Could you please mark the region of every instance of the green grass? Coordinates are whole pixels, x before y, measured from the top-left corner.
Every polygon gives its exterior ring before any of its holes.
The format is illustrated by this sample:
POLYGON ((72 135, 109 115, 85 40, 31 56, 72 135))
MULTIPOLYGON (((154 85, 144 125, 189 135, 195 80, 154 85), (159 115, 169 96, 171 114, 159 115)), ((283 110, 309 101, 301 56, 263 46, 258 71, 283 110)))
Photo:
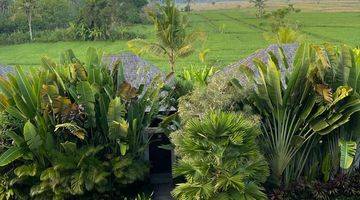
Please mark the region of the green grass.
MULTIPOLYGON (((265 47, 270 44, 263 39, 263 33, 271 28, 265 25, 260 25, 260 21, 254 17, 254 11, 250 9, 243 9, 241 10, 230 10, 208 11, 198 12, 190 14, 192 29, 202 30, 206 32, 208 36, 207 42, 203 48, 209 48, 208 60, 217 61, 221 66, 225 66, 246 56, 258 49, 265 47)), ((291 16, 291 19, 300 23, 302 32, 309 41, 319 43, 329 42, 334 43, 344 43, 353 46, 360 45, 360 13, 345 12, 343 13, 330 12, 301 12, 291 16)), ((18 45, 0 46, 0 63, 14 65, 39 65, 41 56, 47 55, 52 58, 57 59, 60 53, 67 49, 72 49, 81 59, 89 46, 102 49, 105 54, 117 54, 124 51, 128 51, 126 45, 126 41, 95 41, 93 42, 70 42, 42 43, 22 44, 18 45)), ((131 27, 132 30, 146 35, 150 39, 154 39, 152 26, 148 25, 139 25, 131 27)), ((179 61, 178 68, 185 68, 190 66, 199 64, 198 56, 195 54, 190 57, 179 61)), ((144 55, 144 58, 154 63, 163 69, 167 69, 167 63, 165 58, 155 58, 144 55)))

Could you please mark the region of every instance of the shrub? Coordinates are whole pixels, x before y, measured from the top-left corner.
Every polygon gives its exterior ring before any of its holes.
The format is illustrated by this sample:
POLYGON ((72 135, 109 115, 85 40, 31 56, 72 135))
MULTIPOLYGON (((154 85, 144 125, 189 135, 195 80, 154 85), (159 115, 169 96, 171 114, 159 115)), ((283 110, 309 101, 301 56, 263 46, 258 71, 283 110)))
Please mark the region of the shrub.
POLYGON ((280 28, 285 27, 291 28, 295 30, 297 30, 299 26, 299 24, 288 19, 289 15, 295 13, 297 13, 301 11, 300 9, 296 9, 293 4, 289 4, 288 7, 282 8, 276 9, 278 10, 273 11, 265 16, 268 19, 272 32, 278 32, 280 28))
POLYGON ((302 41, 304 36, 300 34, 300 33, 289 27, 280 27, 277 31, 277 32, 264 33, 263 35, 265 39, 266 40, 272 44, 276 44, 274 43, 281 44, 285 44, 298 43, 302 41))
MULTIPOLYGON (((75 27, 70 26, 69 28, 65 29, 59 29, 40 31, 34 33, 34 38, 33 42, 55 42, 64 41, 87 40, 87 38, 82 35, 75 27)), ((138 38, 143 38, 146 36, 132 32, 125 28, 119 27, 111 30, 109 34, 109 38, 103 38, 100 36, 95 40, 107 40, 105 39, 114 40, 128 40, 138 38)), ((0 34, 0 44, 2 45, 17 44, 26 43, 30 42, 28 35, 28 33, 22 32, 15 32, 11 34, 0 34)))
MULTIPOLYGON (((190 93, 186 95, 181 97, 179 101, 179 115, 181 118, 181 120, 185 122, 195 117, 200 117, 204 116, 207 111, 215 110, 230 111, 237 111, 241 110, 246 112, 250 112, 247 108, 243 109, 241 105, 241 100, 245 98, 249 94, 243 90, 241 93, 237 92, 235 87, 230 84, 231 77, 224 73, 219 73, 209 79, 209 81, 206 87, 197 87, 190 93)), ((243 88, 249 88, 248 86, 243 88)))
POLYGON ((360 182, 360 174, 358 170, 348 174, 339 174, 335 175, 333 179, 326 182, 318 181, 312 181, 310 182, 303 180, 298 181, 291 184, 289 188, 283 189, 279 189, 275 191, 270 192, 269 195, 270 199, 278 200, 289 199, 291 200, 306 199, 324 200, 329 199, 348 200, 357 199, 360 194, 360 190, 359 186, 360 182))
POLYGON ((20 32, 13 32, 15 33, 7 34, 0 34, 0 44, 3 45, 12 44, 16 44, 25 43, 30 41, 29 38, 28 33, 20 32))
POLYGON ((27 197, 38 198, 60 198, 75 197, 83 194, 87 191, 100 193, 110 191, 116 191, 118 187, 123 187, 136 181, 144 179, 147 175, 149 167, 142 154, 149 142, 143 134, 144 129, 148 126, 157 113, 160 99, 159 94, 162 84, 159 78, 145 89, 137 89, 125 82, 123 71, 119 63, 111 70, 101 64, 101 54, 90 48, 87 53, 87 62, 82 62, 76 58, 71 50, 62 54, 61 63, 57 64, 47 58, 42 59, 42 68, 25 74, 21 67, 16 67, 14 74, 10 75, 8 79, 0 78, 0 110, 15 119, 14 127, 4 134, 13 142, 0 157, 1 178, 8 174, 10 178, 8 183, 14 191, 20 188, 27 197))
POLYGON ((256 143, 256 137, 260 135, 261 131, 256 120, 245 116, 242 114, 235 114, 216 112, 211 112, 201 119, 194 119, 188 122, 183 130, 171 134, 172 141, 175 145, 175 150, 180 158, 174 168, 174 172, 175 176, 184 176, 187 182, 178 184, 172 193, 177 200, 188 199, 266 199, 266 195, 263 192, 260 184, 266 181, 269 172, 267 163, 261 154, 256 143))

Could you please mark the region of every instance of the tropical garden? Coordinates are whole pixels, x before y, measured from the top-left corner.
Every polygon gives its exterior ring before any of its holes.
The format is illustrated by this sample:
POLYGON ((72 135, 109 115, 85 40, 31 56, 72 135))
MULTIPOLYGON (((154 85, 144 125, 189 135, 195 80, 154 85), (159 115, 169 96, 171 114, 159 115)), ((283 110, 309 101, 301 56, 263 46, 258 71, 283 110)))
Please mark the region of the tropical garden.
POLYGON ((208 200, 315 199, 319 200, 336 199, 359 199, 360 193, 360 58, 360 49, 345 44, 317 43, 307 40, 298 23, 291 20, 290 15, 301 11, 291 4, 275 10, 266 11, 266 1, 249 1, 254 7, 255 18, 266 21, 272 27, 263 37, 272 44, 272 50, 265 50, 244 62, 224 68, 219 68, 219 62, 207 58, 211 50, 206 48, 208 32, 192 28, 185 12, 192 12, 191 1, 186 1, 183 12, 174 1, 168 0, 143 8, 149 1, 105 0, 67 1, 31 0, 1 1, 0 8, 2 13, 0 41, 9 44, 40 41, 89 40, 126 40, 126 46, 133 54, 165 59, 167 71, 155 73, 147 82, 131 83, 127 72, 127 64, 118 60, 110 64, 103 61, 107 58, 102 50, 94 48, 83 49, 81 58, 71 49, 61 52, 59 60, 43 56, 40 65, 32 67, 12 66, 10 71, 0 77, 0 200, 27 199, 130 199, 138 200, 159 199, 154 192, 156 187, 150 181, 152 165, 148 158, 149 148, 159 133, 164 134, 171 142, 158 147, 172 153, 172 187, 166 199, 193 200, 208 200), (134 33, 123 27, 138 23, 152 24, 155 41, 134 33), (182 69, 179 61, 193 56, 199 57, 196 65, 182 69), (62 10, 49 8, 53 5, 62 6, 62 10))

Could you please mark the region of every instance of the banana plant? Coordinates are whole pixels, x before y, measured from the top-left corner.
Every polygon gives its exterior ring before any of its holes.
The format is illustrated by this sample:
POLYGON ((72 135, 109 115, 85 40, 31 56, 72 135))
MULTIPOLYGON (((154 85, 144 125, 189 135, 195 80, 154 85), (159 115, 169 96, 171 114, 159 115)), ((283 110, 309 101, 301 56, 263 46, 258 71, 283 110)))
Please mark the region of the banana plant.
POLYGON ((6 136, 14 142, 0 156, 0 167, 8 169, 14 168, 12 183, 24 186, 30 186, 24 192, 35 198, 47 198, 49 194, 56 198, 64 198, 73 195, 82 195, 85 191, 96 190, 102 191, 109 190, 115 182, 121 184, 130 184, 146 176, 149 168, 148 163, 143 160, 143 153, 149 141, 144 135, 144 131, 150 124, 157 114, 162 96, 160 95, 163 85, 162 81, 159 77, 146 87, 135 88, 125 81, 123 67, 119 62, 111 69, 101 63, 103 54, 91 47, 87 52, 86 62, 81 62, 70 49, 62 54, 60 64, 46 57, 42 58, 42 67, 27 74, 19 67, 15 67, 15 73, 10 75, 6 78, 0 78, 0 111, 10 116, 15 122, 11 130, 6 132, 6 136))
MULTIPOLYGON (((311 147, 315 141, 315 136, 323 136, 332 132, 349 121, 352 115, 360 110, 360 99, 353 97, 353 89, 349 86, 345 84, 329 84, 325 75, 335 70, 335 66, 331 64, 329 60, 323 57, 323 48, 316 46, 310 46, 306 44, 301 44, 298 49, 291 68, 282 51, 280 49, 280 59, 273 54, 269 52, 269 59, 267 64, 259 60, 253 60, 257 68, 256 73, 250 70, 245 65, 243 68, 248 78, 254 85, 253 94, 246 99, 246 103, 253 105, 254 109, 262 116, 262 127, 264 134, 263 141, 265 153, 270 164, 272 172, 272 180, 277 184, 283 183, 287 184, 300 176, 306 163, 311 147), (297 165, 292 168, 291 165, 297 165)), ((233 85, 238 86, 239 90, 243 89, 238 80, 233 80, 233 85)))

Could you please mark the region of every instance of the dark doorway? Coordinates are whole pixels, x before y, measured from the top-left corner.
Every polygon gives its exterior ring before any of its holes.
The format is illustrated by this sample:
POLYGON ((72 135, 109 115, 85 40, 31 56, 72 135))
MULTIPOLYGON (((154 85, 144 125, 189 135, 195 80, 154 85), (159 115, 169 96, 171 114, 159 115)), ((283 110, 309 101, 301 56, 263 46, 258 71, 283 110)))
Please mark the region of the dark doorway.
POLYGON ((149 158, 151 167, 150 169, 150 173, 153 174, 167 173, 171 173, 172 167, 171 168, 172 162, 172 154, 170 150, 163 149, 158 146, 170 144, 170 140, 169 139, 166 135, 162 133, 159 133, 152 136, 151 141, 149 147, 149 158))

